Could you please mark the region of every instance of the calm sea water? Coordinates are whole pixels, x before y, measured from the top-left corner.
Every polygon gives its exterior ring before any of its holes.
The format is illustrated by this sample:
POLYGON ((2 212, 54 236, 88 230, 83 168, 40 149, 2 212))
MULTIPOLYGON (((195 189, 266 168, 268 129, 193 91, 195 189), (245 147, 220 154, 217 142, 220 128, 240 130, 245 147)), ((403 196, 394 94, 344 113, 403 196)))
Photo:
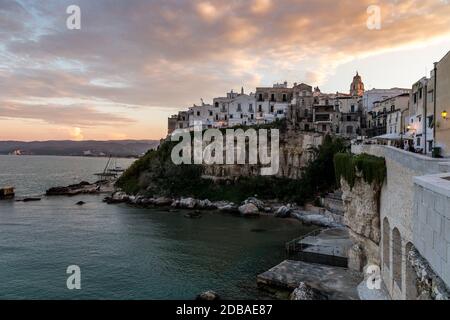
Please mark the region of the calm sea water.
MULTIPOLYGON (((61 197, 43 199, 39 202, 0 201, 0 299, 192 299, 199 293, 206 290, 214 290, 227 299, 263 299, 268 297, 256 287, 256 275, 277 264, 285 258, 283 243, 312 230, 297 222, 266 217, 248 219, 212 212, 205 213, 202 219, 194 220, 186 219, 183 212, 171 213, 156 210, 138 209, 120 205, 107 205, 102 202, 102 196, 79 196, 71 198, 61 197), (71 291, 66 288, 66 270, 69 265, 78 265, 81 269, 81 290, 71 291), (81 200, 87 204, 81 207, 74 204, 81 200)), ((104 170, 105 159, 55 157, 22 157, 0 156, 0 185, 15 185, 20 196, 39 195, 51 186, 68 184, 82 180, 93 181, 92 173, 104 170)), ((130 160, 120 160, 122 166, 130 165, 130 160)))

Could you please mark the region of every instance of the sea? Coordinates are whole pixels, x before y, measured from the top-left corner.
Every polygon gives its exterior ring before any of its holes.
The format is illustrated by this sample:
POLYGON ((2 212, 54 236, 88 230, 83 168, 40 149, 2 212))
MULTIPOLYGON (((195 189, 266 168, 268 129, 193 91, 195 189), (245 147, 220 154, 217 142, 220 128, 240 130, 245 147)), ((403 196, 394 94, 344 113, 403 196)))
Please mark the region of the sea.
MULTIPOLYGON (((31 197, 42 197, 40 202, 19 202, 15 200, 0 201, 0 299, 54 299, 173 300, 193 300, 199 293, 209 290, 215 291, 224 299, 248 299, 252 300, 271 299, 275 297, 257 288, 256 278, 259 273, 266 271, 286 259, 285 243, 312 230, 295 220, 278 219, 271 217, 247 218, 216 212, 204 212, 201 219, 187 219, 185 211, 171 212, 161 209, 141 209, 123 205, 109 205, 101 201, 106 195, 86 195, 71 197, 44 197, 45 189, 56 186, 63 186, 84 181, 95 182, 94 173, 102 172, 108 159, 102 158, 36 156, 0 156, 0 187, 11 186, 16 187, 16 198, 31 197), (83 206, 75 205, 80 201, 86 202, 83 206)), ((126 168, 135 160, 117 159, 117 165, 126 168)))

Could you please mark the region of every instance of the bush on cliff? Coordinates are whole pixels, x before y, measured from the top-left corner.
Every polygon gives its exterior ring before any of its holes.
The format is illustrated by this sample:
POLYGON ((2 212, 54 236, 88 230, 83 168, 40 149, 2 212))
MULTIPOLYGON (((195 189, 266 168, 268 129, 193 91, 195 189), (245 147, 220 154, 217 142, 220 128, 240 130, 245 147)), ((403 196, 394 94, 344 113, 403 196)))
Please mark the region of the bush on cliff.
POLYGON ((338 185, 343 177, 352 189, 354 187, 357 174, 357 172, 361 172, 364 181, 370 184, 374 183, 378 185, 382 185, 386 177, 386 165, 385 160, 386 159, 366 154, 354 155, 350 153, 337 153, 334 158, 334 165, 338 185))

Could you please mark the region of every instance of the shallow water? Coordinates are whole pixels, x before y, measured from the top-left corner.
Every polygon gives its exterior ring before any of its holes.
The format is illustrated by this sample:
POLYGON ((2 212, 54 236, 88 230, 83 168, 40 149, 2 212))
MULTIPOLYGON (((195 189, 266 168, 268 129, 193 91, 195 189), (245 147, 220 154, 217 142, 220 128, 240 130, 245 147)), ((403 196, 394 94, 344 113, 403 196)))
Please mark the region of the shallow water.
MULTIPOLYGON (((44 198, 39 202, 0 201, 0 298, 8 299, 191 299, 204 290, 214 290, 227 299, 262 299, 270 297, 256 288, 256 275, 285 260, 284 243, 311 230, 296 221, 266 217, 246 219, 216 212, 205 212, 201 219, 188 219, 184 217, 185 212, 171 213, 157 210, 132 208, 124 205, 107 205, 102 202, 102 196, 79 196, 70 198, 64 197, 44 198), (71 291, 66 288, 66 270, 69 265, 78 265, 81 269, 81 290, 71 291), (74 205, 81 200, 87 203, 83 206, 74 205)), ((0 156, 0 185, 12 184, 18 187, 19 195, 29 195, 42 194, 45 189, 51 186, 87 180, 92 173, 103 169, 105 159, 68 158, 60 157, 21 157, 16 161, 5 160, 5 156, 0 156)))

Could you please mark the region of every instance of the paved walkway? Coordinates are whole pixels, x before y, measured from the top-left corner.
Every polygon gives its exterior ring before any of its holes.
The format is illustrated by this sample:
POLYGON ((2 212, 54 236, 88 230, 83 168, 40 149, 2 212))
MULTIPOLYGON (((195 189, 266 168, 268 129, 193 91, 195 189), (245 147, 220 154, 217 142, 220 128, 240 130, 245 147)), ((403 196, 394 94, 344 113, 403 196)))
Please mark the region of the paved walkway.
POLYGON ((297 261, 287 260, 277 266, 262 274, 257 277, 257 281, 259 285, 274 288, 289 290, 293 290, 298 287, 300 282, 303 282, 327 295, 330 300, 359 300, 357 287, 363 279, 361 274, 344 268, 334 267, 297 261))

